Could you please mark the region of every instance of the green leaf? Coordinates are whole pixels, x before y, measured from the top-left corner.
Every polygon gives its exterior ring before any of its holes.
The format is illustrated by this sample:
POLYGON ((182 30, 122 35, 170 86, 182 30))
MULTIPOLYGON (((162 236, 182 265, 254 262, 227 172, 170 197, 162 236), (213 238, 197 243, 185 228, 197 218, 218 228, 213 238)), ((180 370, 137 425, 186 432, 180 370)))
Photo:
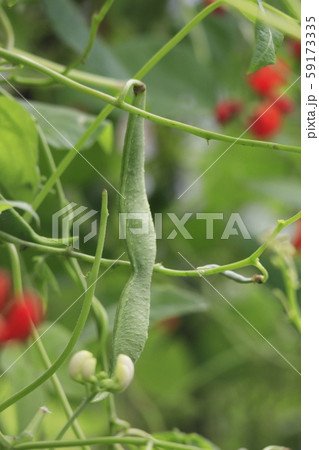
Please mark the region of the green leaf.
MULTIPOLYGON (((68 149, 72 148, 88 127, 94 120, 95 116, 69 107, 52 105, 40 102, 32 102, 32 107, 27 101, 20 101, 21 105, 34 116, 36 120, 40 125, 48 144, 52 147, 58 149, 68 149)), ((87 141, 84 145, 83 149, 91 147, 93 143, 97 140, 99 135, 107 128, 111 126, 111 122, 105 121, 87 141)))
POLYGON ((279 31, 272 28, 266 24, 260 21, 256 21, 255 28, 255 48, 249 68, 248 73, 252 73, 260 68, 271 64, 275 64, 276 60, 276 53, 281 44, 283 40, 283 34, 279 31))
POLYGON ((203 449, 218 450, 218 447, 206 439, 196 433, 186 434, 176 429, 172 431, 170 431, 157 433, 152 435, 157 439, 164 441, 193 446, 203 449))
MULTIPOLYGON (((86 20, 82 14, 78 6, 72 0, 44 0, 44 4, 45 10, 55 33, 61 40, 65 44, 79 55, 82 53, 88 41, 90 32, 90 28, 86 20)), ((86 61, 86 65, 92 72, 127 80, 130 76, 126 69, 114 54, 110 47, 98 37, 97 37, 86 61)))
POLYGON ((100 392, 97 394, 96 395, 91 402, 91 404, 98 403, 104 400, 109 396, 109 392, 100 392))
POLYGON ((207 301, 197 293, 189 290, 180 288, 173 285, 156 285, 151 287, 151 304, 150 321, 152 323, 172 317, 176 317, 189 314, 206 311, 209 306, 207 301))
POLYGON ((33 216, 39 226, 40 220, 38 215, 34 210, 31 205, 25 202, 15 201, 11 201, 1 200, 0 203, 0 214, 4 211, 13 208, 19 208, 29 213, 33 216))
POLYGON ((1 129, 0 152, 0 188, 5 196, 12 198, 30 202, 33 198, 38 186, 39 180, 39 175, 37 166, 38 156, 38 140, 36 127, 32 119, 22 106, 12 99, 4 97, 0 97, 0 117, 1 129))

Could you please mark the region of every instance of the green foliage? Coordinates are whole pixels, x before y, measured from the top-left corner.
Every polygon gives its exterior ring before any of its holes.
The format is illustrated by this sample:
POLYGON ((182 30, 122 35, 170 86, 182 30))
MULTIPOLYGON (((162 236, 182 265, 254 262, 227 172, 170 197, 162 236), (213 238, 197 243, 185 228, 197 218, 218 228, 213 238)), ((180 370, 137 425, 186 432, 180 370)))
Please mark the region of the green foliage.
MULTIPOLYGON (((110 317, 110 326, 121 295, 125 296, 130 312, 120 326, 123 339, 115 353, 123 351, 137 358, 145 342, 150 307, 149 339, 137 364, 135 377, 130 388, 116 399, 118 415, 161 441, 217 450, 216 441, 221 449, 267 448, 270 442, 277 442, 294 450, 300 449, 299 422, 300 388, 298 374, 226 303, 225 298, 283 355, 298 369, 300 364, 299 337, 278 300, 278 293, 290 295, 299 304, 299 286, 287 280, 288 271, 266 250, 261 259, 271 274, 266 285, 239 285, 219 275, 208 278, 210 285, 200 278, 170 278, 161 273, 154 273, 149 306, 149 280, 137 278, 132 290, 121 291, 131 274, 123 266, 113 267, 100 277, 95 293, 110 317), (148 300, 137 324, 133 315, 142 296, 148 300)), ((165 266, 189 270, 180 253, 195 266, 229 263, 246 257, 257 248, 264 233, 277 219, 293 216, 300 207, 300 162, 297 155, 250 146, 245 148, 223 142, 205 140, 146 121, 146 187, 152 212, 162 212, 164 239, 157 241, 159 259, 165 266), (235 235, 224 241, 221 236, 230 213, 239 211, 253 239, 245 240, 235 235), (165 213, 171 211, 181 218, 186 211, 194 213, 185 226, 194 238, 186 241, 179 233, 174 241, 165 239, 174 228, 165 213), (205 224, 194 217, 199 212, 224 212, 224 219, 214 222, 214 240, 205 239, 205 224), (205 173, 183 197, 176 198, 205 171, 205 173)), ((187 37, 167 54, 145 77, 148 90, 147 110, 175 120, 236 137, 242 133, 259 100, 247 86, 246 76, 254 46, 251 70, 273 63, 277 53, 292 65, 291 82, 299 76, 299 64, 293 61, 285 41, 280 48, 281 31, 297 38, 301 27, 295 19, 265 4, 267 19, 262 23, 257 3, 249 0, 229 0, 225 16, 210 15, 201 23, 203 36, 209 48, 207 61, 199 60, 193 37, 187 37), (213 112, 218 99, 237 98, 245 105, 242 116, 223 127, 216 122, 213 112), (246 18, 255 25, 255 44, 253 40, 253 27, 246 18), (232 6, 247 18, 233 12, 232 6)), ((63 85, 34 86, 17 82, 19 74, 31 75, 26 68, 16 66, 12 82, 50 123, 52 127, 27 103, 0 97, 0 123, 3 137, 0 144, 0 193, 12 203, 0 202, 0 230, 36 244, 61 247, 61 243, 50 240, 52 214, 61 207, 56 184, 47 194, 38 212, 41 222, 41 231, 21 219, 22 212, 34 213, 30 205, 45 180, 52 175, 41 147, 38 155, 36 121, 40 124, 55 166, 70 152, 70 146, 55 128, 74 145, 104 106, 101 101, 63 85)), ((138 71, 185 23, 179 2, 139 0, 136 4, 116 1, 103 22, 92 50, 80 69, 125 80, 138 71)), ((80 261, 83 274, 73 259, 35 248, 19 246, 24 286, 37 289, 47 303, 47 319, 40 332, 46 331, 41 340, 51 361, 56 361, 70 341, 79 316, 91 264, 80 261)), ((7 12, 16 34, 15 46, 36 54, 68 66, 81 55, 88 41, 90 17, 101 3, 59 0, 30 1, 7 12)), ((52 411, 41 428, 40 439, 54 439, 66 423, 67 416, 53 385, 47 382, 3 412, 1 424, 8 435, 17 436, 43 403, 52 411)), ((119 185, 122 145, 126 116, 120 109, 116 109, 85 144, 85 157, 117 190, 119 185)), ((8 370, 1 378, 0 401, 5 401, 34 381, 45 370, 35 345, 23 355, 28 343, 1 347, 1 372, 8 370)), ((100 193, 106 183, 82 158, 76 157, 60 178, 68 200, 95 210, 100 209, 100 193)), ((108 326, 92 314, 75 345, 75 350, 87 349, 97 357, 99 369, 109 370, 107 355, 112 353, 108 326)), ((78 420, 85 436, 106 436, 119 429, 125 435, 125 424, 111 421, 105 406, 114 414, 109 397, 103 393, 103 403, 88 406, 78 420)), ((118 239, 118 195, 110 188, 110 217, 104 256, 116 259, 125 250, 123 240, 118 239)), ((291 145, 299 144, 299 88, 297 84, 288 92, 296 104, 296 111, 286 118, 276 142, 291 145)), ((88 390, 69 379, 66 361, 56 372, 75 411, 88 390)), ((138 243, 131 251, 131 258, 137 255, 149 277, 153 266, 138 243)), ((94 256, 97 242, 93 240, 81 245, 81 252, 94 256)), ((0 266, 10 270, 7 253, 0 245, 0 266)), ((246 267, 239 272, 248 277, 255 273, 255 268, 246 267)), ((135 160, 140 187, 142 163, 135 160)), ((293 254, 294 271, 299 270, 299 257, 293 254)), ((90 73, 81 72, 87 85, 91 85, 90 73)), ((64 438, 76 440, 70 428, 64 438)), ((118 95, 119 84, 111 89, 118 95)), ((293 234, 293 224, 286 232, 293 234)))
MULTIPOLYGON (((47 142, 52 148, 68 150, 72 148, 93 121, 95 117, 93 115, 82 112, 72 108, 38 102, 32 102, 32 106, 25 100, 20 102, 29 113, 33 115, 35 119, 39 124, 45 136, 47 142)), ((108 151, 111 145, 112 137, 112 124, 108 121, 104 121, 82 147, 82 149, 90 148, 97 139, 104 144, 103 146, 108 151), (102 138, 102 133, 108 137, 102 138)))
POLYGON ((189 314, 206 311, 209 307, 207 300, 196 293, 184 288, 173 285, 165 284, 167 285, 153 285, 151 289, 151 310, 150 317, 151 323, 153 323, 173 317, 180 317, 189 314))
POLYGON ((20 200, 30 202, 33 198, 39 183, 39 175, 37 166, 38 156, 38 143, 36 127, 29 114, 14 100, 8 98, 0 97, 0 121, 2 129, 0 147, 0 186, 4 195, 9 199, 20 200))
MULTIPOLYGON (((89 36, 89 27, 75 2, 71 0, 56 0, 53 2, 50 0, 44 0, 45 10, 55 32, 61 41, 65 44, 72 50, 78 54, 82 52, 87 43, 89 36)), ((116 77, 120 79, 128 79, 129 75, 122 63, 116 57, 112 51, 106 43, 97 38, 89 55, 87 61, 89 68, 96 73, 100 73, 107 76, 116 77)))
POLYGON ((275 64, 276 60, 276 54, 279 48, 282 43, 284 36, 282 33, 272 28, 260 21, 257 21, 255 25, 255 48, 248 72, 251 73, 257 70, 261 67, 264 67, 271 64, 275 64))

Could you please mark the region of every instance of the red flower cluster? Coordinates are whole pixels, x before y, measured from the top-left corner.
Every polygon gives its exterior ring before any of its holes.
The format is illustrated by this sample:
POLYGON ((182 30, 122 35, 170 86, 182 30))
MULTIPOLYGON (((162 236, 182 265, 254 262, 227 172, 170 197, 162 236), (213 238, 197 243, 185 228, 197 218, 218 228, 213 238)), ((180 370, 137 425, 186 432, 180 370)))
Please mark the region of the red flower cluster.
POLYGON ((276 64, 263 67, 259 69, 253 73, 247 76, 248 83, 253 90, 260 95, 266 97, 275 93, 283 86, 287 83, 291 70, 289 66, 286 62, 281 59, 277 59, 276 64))
POLYGON ((24 292, 21 299, 11 293, 11 279, 7 272, 0 271, 0 345, 10 341, 24 341, 31 335, 32 329, 32 325, 38 325, 43 320, 44 316, 43 308, 41 299, 34 293, 30 292, 24 292))
POLYGON ((293 112, 295 106, 293 101, 287 96, 283 96, 279 98, 281 89, 286 86, 291 72, 290 65, 281 59, 278 59, 275 65, 268 66, 261 68, 247 77, 247 81, 249 85, 256 93, 265 98, 264 104, 258 106, 252 116, 249 123, 251 132, 257 137, 266 138, 271 136, 280 131, 283 121, 281 116, 293 112))
MULTIPOLYGON (((248 122, 249 129, 257 138, 268 138, 280 131, 283 123, 283 116, 294 111, 295 105, 292 99, 285 95, 280 98, 280 90, 287 85, 291 72, 290 65, 281 59, 278 59, 275 65, 267 66, 259 69, 255 72, 247 76, 247 82, 254 92, 263 98, 262 102, 256 107, 248 122)), ((243 109, 243 103, 237 100, 231 99, 226 99, 218 102, 215 108, 215 118, 220 124, 224 125, 238 115, 243 109)))

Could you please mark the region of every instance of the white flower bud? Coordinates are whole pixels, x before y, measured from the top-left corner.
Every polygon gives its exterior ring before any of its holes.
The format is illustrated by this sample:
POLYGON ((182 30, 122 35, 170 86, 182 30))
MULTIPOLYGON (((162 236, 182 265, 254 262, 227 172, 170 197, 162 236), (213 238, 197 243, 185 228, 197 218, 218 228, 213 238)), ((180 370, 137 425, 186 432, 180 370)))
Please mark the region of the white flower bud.
POLYGON ((72 378, 76 380, 88 380, 94 375, 95 371, 96 363, 96 359, 94 358, 92 353, 85 350, 83 350, 76 353, 71 359, 69 366, 69 373, 72 378))
POLYGON ((84 364, 82 366, 81 373, 84 380, 89 380, 95 373, 96 364, 97 362, 95 358, 91 358, 91 359, 86 360, 84 364))
POLYGON ((124 354, 120 354, 117 359, 117 361, 115 369, 115 376, 116 380, 119 384, 121 391, 125 390, 128 387, 132 380, 134 376, 134 366, 133 362, 130 357, 124 354))

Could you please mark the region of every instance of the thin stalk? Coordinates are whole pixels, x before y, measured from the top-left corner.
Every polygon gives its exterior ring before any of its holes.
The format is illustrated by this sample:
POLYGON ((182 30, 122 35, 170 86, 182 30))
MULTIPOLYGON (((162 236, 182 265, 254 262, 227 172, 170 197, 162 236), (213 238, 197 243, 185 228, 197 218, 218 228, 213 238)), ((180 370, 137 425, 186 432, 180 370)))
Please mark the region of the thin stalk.
MULTIPOLYGON (((39 125, 37 126, 39 137, 40 143, 43 150, 43 152, 47 160, 47 162, 51 172, 52 173, 54 174, 56 172, 57 168, 50 149, 43 132, 41 127, 39 125)), ((60 179, 56 179, 55 183, 60 207, 62 208, 68 203, 66 198, 64 192, 60 179)), ((42 188, 41 191, 43 190, 42 188)))
POLYGON ((95 41, 99 26, 108 11, 112 5, 114 0, 106 0, 103 5, 101 9, 98 13, 94 13, 92 18, 90 31, 89 38, 88 42, 81 56, 65 70, 64 75, 68 74, 71 70, 83 63, 87 57, 95 41))
MULTIPOLYGON (((37 210, 53 187, 59 180, 62 175, 67 168, 73 160, 79 153, 84 144, 106 118, 112 110, 109 104, 102 110, 79 139, 74 146, 66 155, 58 165, 55 170, 46 182, 32 203, 32 209, 37 210)), ((24 218, 28 221, 30 218, 30 214, 27 213, 24 218)))
MULTIPOLYGON (((189 133, 207 140, 216 140, 229 143, 235 143, 239 145, 248 146, 255 148, 265 148, 274 150, 278 150, 295 153, 301 153, 300 147, 283 144, 247 139, 230 136, 201 129, 197 127, 173 120, 165 118, 135 107, 125 102, 118 102, 117 98, 81 84, 30 59, 4 49, 0 49, 0 55, 9 61, 24 64, 46 74, 57 81, 64 85, 103 101, 110 105, 109 113, 113 110, 112 106, 117 107, 130 113, 135 114, 159 124, 165 126, 189 133)), ((137 75, 133 78, 139 78, 137 75)), ((218 4, 218 0, 214 5, 218 4)))
POLYGON ((88 404, 89 404, 96 394, 95 392, 83 399, 83 400, 79 406, 74 412, 72 416, 70 416, 68 420, 61 430, 58 434, 56 438, 57 441, 62 439, 65 434, 70 427, 73 426, 74 423, 79 416, 84 410, 88 404))
POLYGON ((278 220, 275 228, 266 241, 250 256, 250 260, 253 261, 258 259, 264 251, 275 238, 279 233, 282 229, 295 222, 299 219, 301 218, 301 212, 299 212, 287 220, 278 220))
MULTIPOLYGON (((273 7, 269 8, 266 2, 262 5, 268 10, 266 14, 264 14, 262 18, 263 22, 292 37, 296 39, 300 39, 301 33, 301 28, 297 20, 273 7)), ((256 3, 250 0, 226 0, 223 2, 239 10, 241 14, 245 15, 250 20, 253 22, 260 18, 260 11, 258 3, 256 3)))
POLYGON ((171 39, 157 52, 151 57, 139 71, 135 74, 134 78, 141 79, 160 61, 179 43, 190 33, 195 26, 208 16, 208 15, 225 2, 221 0, 217 0, 217 1, 211 4, 202 10, 188 23, 171 39))
POLYGON ((285 268, 282 270, 282 274, 285 285, 288 301, 288 309, 287 313, 290 320, 297 329, 300 334, 301 332, 301 322, 300 309, 298 303, 296 289, 291 279, 290 279, 288 270, 289 269, 285 268))
POLYGON ((282 0, 288 12, 293 16, 300 21, 301 15, 301 6, 300 2, 297 1, 299 0, 282 0))
MULTIPOLYGON (((100 75, 89 73, 84 71, 76 70, 72 70, 68 73, 68 77, 73 80, 82 83, 98 87, 102 89, 108 89, 117 91, 122 89, 125 83, 124 81, 106 77, 100 75)), ((66 71, 67 67, 58 63, 49 60, 32 54, 27 52, 20 49, 14 48, 14 52, 21 55, 33 60, 57 72, 62 73, 66 71)), ((43 85, 52 84, 52 79, 38 79, 39 83, 43 85)), ((21 77, 21 82, 24 84, 28 84, 29 77, 21 77)), ((36 83, 37 80, 30 76, 30 82, 36 83)), ((19 82, 19 78, 17 77, 17 82, 19 82)))
POLYGON ((6 42, 6 46, 10 51, 14 46, 14 40, 15 40, 14 36, 14 32, 10 22, 2 7, 0 5, 0 23, 2 24, 6 37, 7 41, 6 42))
MULTIPOLYGON (((11 261, 11 264, 13 277, 14 293, 22 299, 23 289, 19 256, 16 248, 14 244, 7 244, 11 261)), ((62 405, 67 417, 72 417, 73 412, 59 379, 56 374, 53 374, 51 378, 51 382, 62 405)), ((50 368, 52 364, 38 333, 36 328, 32 323, 32 337, 35 343, 36 348, 46 369, 50 368)), ((77 422, 73 422, 72 426, 75 436, 80 439, 85 439, 85 435, 77 422)), ((83 447, 87 450, 88 450, 88 447, 83 447)))
MULTIPOLYGON (((62 385, 56 373, 51 376, 51 382, 55 390, 56 394, 60 401, 64 411, 69 421, 73 417, 74 413, 71 406, 65 393, 62 385)), ((33 340, 44 365, 47 370, 51 367, 52 363, 41 340, 37 329, 33 326, 32 332, 32 336, 33 340)), ((79 424, 76 420, 72 420, 71 424, 74 434, 78 439, 85 439, 85 436, 79 424)), ((86 450, 90 450, 88 446, 81 447, 86 450)))
MULTIPOLYGON (((54 448, 62 448, 75 447, 83 445, 114 444, 114 445, 119 444, 127 445, 144 446, 149 442, 149 438, 133 437, 127 437, 116 436, 112 437, 103 437, 80 440, 51 441, 43 441, 19 444, 14 447, 16 449, 22 449, 26 450, 29 449, 54 448)), ((154 445, 161 448, 165 449, 186 450, 198 450, 198 447, 170 442, 162 441, 154 439, 154 445)))
MULTIPOLYGON (((295 222, 300 218, 301 212, 286 220, 280 220, 268 239, 254 252, 248 257, 236 262, 224 265, 217 265, 201 266, 193 270, 184 270, 167 268, 160 263, 154 264, 154 271, 169 276, 192 277, 198 277, 218 274, 223 272, 226 277, 227 275, 225 272, 251 266, 258 268, 267 279, 268 276, 267 271, 260 263, 259 258, 282 229, 295 222)), ((31 242, 25 241, 0 231, 0 238, 5 241, 29 247, 41 253, 46 253, 64 256, 90 263, 93 263, 95 258, 94 256, 81 253, 68 248, 59 248, 42 245, 31 242)), ((113 267, 122 266, 130 267, 130 261, 116 260, 101 258, 101 265, 106 267, 115 266, 113 267)), ((236 280, 236 274, 233 273, 229 278, 236 280)))
MULTIPOLYGON (((53 187, 55 183, 60 183, 59 179, 66 169, 77 155, 85 143, 89 138, 97 129, 100 125, 108 116, 111 112, 113 108, 111 105, 107 105, 98 115, 83 134, 78 140, 73 147, 62 160, 57 167, 53 163, 54 170, 52 170, 52 174, 32 203, 33 210, 37 210, 40 205, 53 187)), ((117 99, 117 104, 122 104, 124 101, 130 87, 135 83, 140 83, 136 80, 132 79, 125 83, 117 99)), ((27 213, 26 217, 30 219, 31 216, 27 213)), ((53 160, 52 155, 51 158, 53 160)))
POLYGON ((107 195, 106 191, 103 191, 102 196, 102 201, 100 225, 97 247, 95 258, 88 281, 89 288, 81 295, 84 295, 84 299, 81 311, 70 339, 62 353, 46 371, 31 383, 16 393, 0 404, 0 411, 2 411, 14 403, 34 390, 52 376, 69 356, 77 341, 83 329, 87 319, 91 306, 92 299, 94 295, 96 282, 98 281, 98 275, 105 237, 105 233, 108 214, 107 207, 107 195))
POLYGON ((12 273, 13 285, 14 293, 19 297, 21 297, 23 292, 23 287, 22 283, 21 270, 19 256, 15 245, 11 243, 7 243, 7 246, 9 254, 11 265, 12 273))

